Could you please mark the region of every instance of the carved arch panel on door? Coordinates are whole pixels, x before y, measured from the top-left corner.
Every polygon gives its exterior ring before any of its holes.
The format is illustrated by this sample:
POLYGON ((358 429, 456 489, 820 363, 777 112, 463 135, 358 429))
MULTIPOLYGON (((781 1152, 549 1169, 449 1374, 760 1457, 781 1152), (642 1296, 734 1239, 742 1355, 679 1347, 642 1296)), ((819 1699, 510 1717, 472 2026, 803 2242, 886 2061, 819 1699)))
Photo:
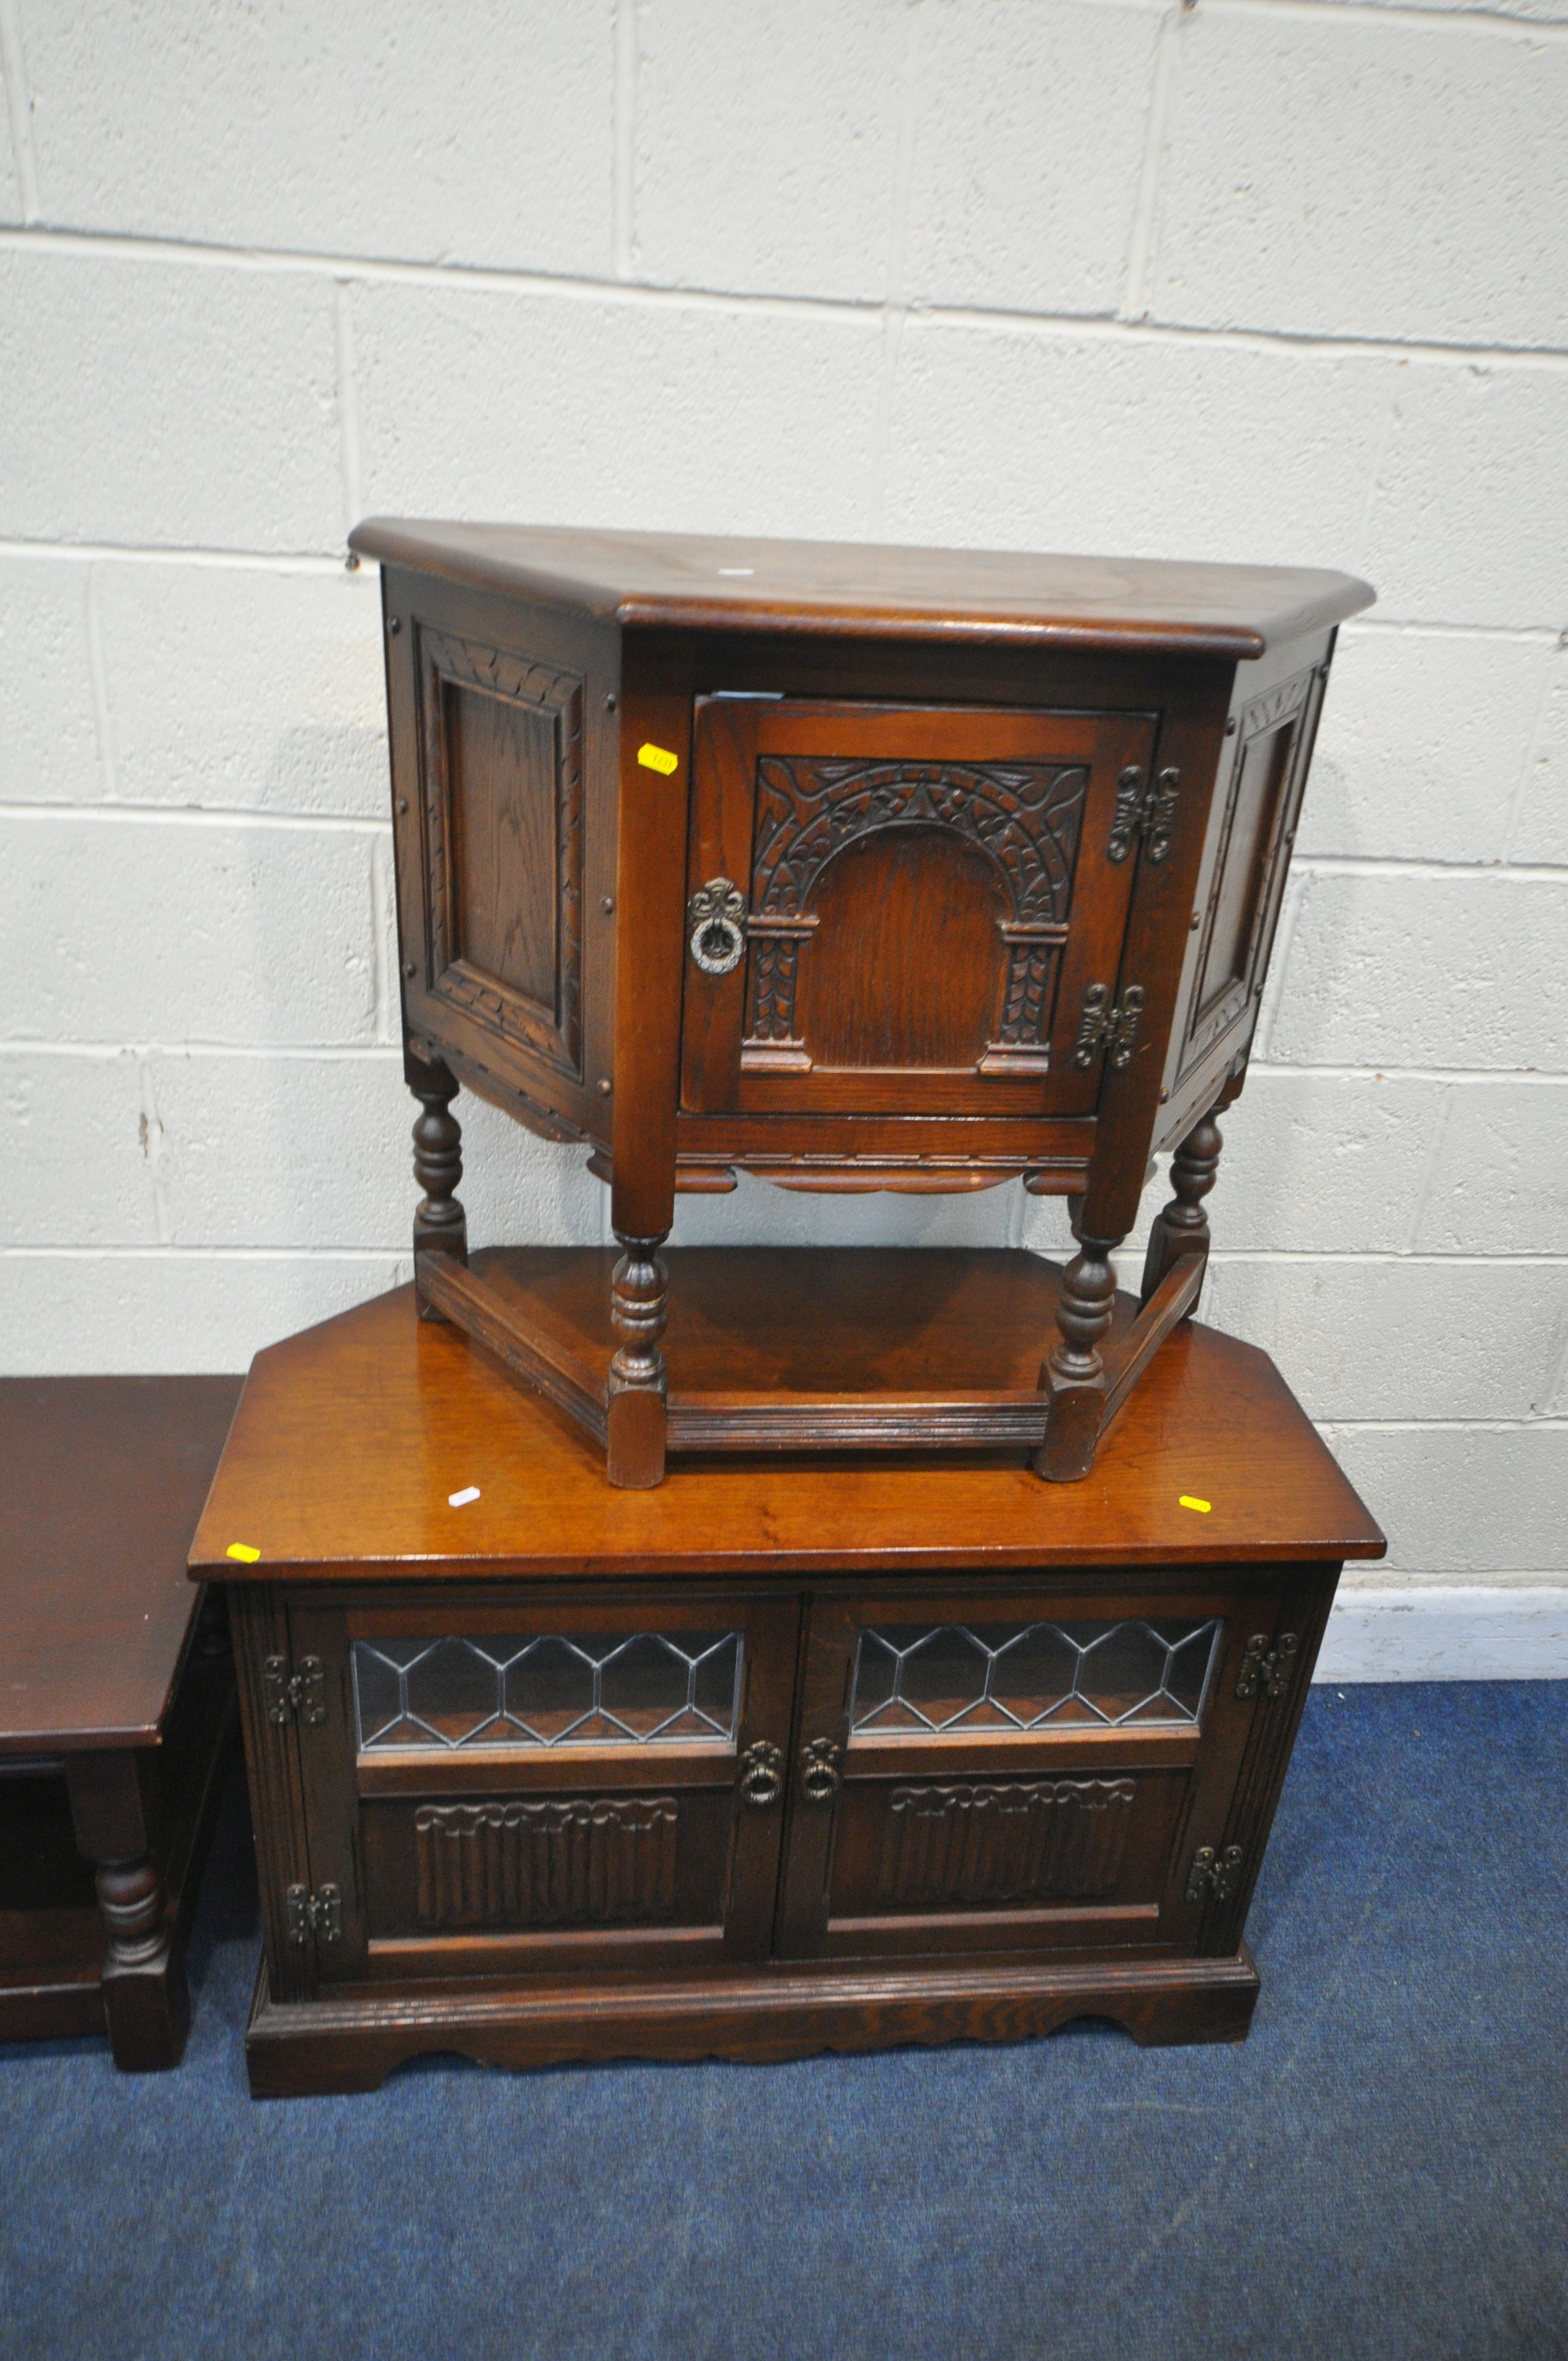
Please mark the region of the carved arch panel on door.
POLYGON ((1058 954, 1064 942, 1088 784, 1086 764, 823 761, 766 753, 757 765, 755 835, 748 934, 751 948, 749 1008, 741 1066, 777 1067, 781 1047, 808 1056, 795 1032, 800 961, 818 921, 812 906, 824 873, 844 851, 893 830, 941 832, 980 851, 1000 888, 995 925, 1007 951, 1000 1017, 979 1065, 1021 1071, 1046 1067, 1058 954))

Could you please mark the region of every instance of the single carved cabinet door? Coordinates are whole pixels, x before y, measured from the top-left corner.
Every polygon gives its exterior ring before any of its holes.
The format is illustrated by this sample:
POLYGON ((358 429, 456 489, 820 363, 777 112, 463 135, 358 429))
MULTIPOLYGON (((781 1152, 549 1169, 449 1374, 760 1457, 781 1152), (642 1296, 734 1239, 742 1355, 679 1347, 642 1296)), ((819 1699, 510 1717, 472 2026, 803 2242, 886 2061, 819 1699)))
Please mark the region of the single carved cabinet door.
POLYGON ((1086 1113, 1097 1100, 1102 1061, 1092 1016, 1115 997, 1135 857, 1125 818, 1146 777, 1156 734, 1150 716, 726 697, 699 699, 695 721, 683 1056, 683 1103, 691 1112, 1017 1115, 1086 1113))
POLYGON ((293 1661, 319 1666, 319 1711, 298 1730, 313 1889, 331 1888, 334 1933, 314 1947, 319 1973, 329 1981, 636 1966, 765 1956, 772 1934, 798 1617, 795 1599, 696 1603, 666 1598, 534 1607, 291 1608, 293 1661))
POLYGON ((1197 1583, 1128 1609, 1127 1592, 985 1596, 975 1587, 916 1605, 895 1592, 812 1603, 777 1949, 801 1958, 1192 1943, 1202 1914, 1201 1897, 1187 1891, 1197 1848, 1218 1848, 1256 1704, 1245 1654, 1250 1632, 1273 1630, 1282 1594, 1252 1588, 1244 1600, 1197 1583))

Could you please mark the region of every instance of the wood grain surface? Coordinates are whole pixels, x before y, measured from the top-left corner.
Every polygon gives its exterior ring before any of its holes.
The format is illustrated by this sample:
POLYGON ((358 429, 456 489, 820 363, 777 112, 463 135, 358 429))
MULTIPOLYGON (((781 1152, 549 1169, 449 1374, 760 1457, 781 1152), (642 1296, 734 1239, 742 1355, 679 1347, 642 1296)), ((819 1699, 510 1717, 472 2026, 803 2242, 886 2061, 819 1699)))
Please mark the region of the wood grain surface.
MULTIPOLYGON (((1266 1355, 1193 1323, 1164 1345, 1108 1435, 1091 1476, 1071 1487, 1043 1486, 1021 1456, 1010 1461, 739 1459, 677 1462, 657 1490, 612 1489, 595 1443, 452 1328, 417 1320, 411 1288, 378 1298, 258 1356, 190 1559, 195 1576, 253 1581, 302 1574, 323 1580, 659 1573, 874 1569, 1225 1563, 1381 1557, 1386 1542, 1266 1355), (261 1553, 250 1565, 225 1555, 235 1543, 261 1553), (480 1498, 455 1510, 448 1496, 472 1486, 480 1498), (1207 1512, 1183 1508, 1182 1496, 1207 1500, 1207 1512)), ((669 1338, 673 1382, 678 1379, 684 1283, 676 1283, 669 1338)))
POLYGON ((371 518, 354 528, 349 545, 359 555, 482 588, 579 608, 623 624, 1114 647, 1168 648, 1246 660, 1288 639, 1330 626, 1373 602, 1371 587, 1345 575, 1321 570, 986 551, 896 547, 371 518))
POLYGON ((0 1534, 4 1534, 5 1573, 0 1594, 0 1755, 157 1743, 199 1603, 184 1576, 185 1554, 239 1393, 238 1377, 21 1378, 0 1381, 0 1534))

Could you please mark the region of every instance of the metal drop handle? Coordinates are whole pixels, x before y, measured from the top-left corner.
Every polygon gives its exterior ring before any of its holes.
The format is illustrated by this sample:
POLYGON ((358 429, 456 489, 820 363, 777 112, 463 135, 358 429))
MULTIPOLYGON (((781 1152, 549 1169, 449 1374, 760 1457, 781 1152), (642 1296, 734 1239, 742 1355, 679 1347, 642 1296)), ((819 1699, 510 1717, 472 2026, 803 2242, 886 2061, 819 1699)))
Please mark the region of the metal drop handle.
POLYGON ((830 1802, 840 1784, 839 1749, 835 1741, 825 1738, 809 1741, 804 1748, 800 1758, 802 1792, 807 1801, 817 1805, 830 1802))
POLYGON ((767 1741, 757 1741, 748 1748, 740 1757, 739 1784, 741 1796, 748 1805, 758 1809, 767 1809, 778 1802, 784 1791, 784 1759, 780 1748, 767 1741))
POLYGON ((688 898, 686 916, 689 954, 701 972, 713 976, 728 976, 740 964, 745 950, 746 905, 743 895, 729 878, 720 875, 707 882, 688 898))

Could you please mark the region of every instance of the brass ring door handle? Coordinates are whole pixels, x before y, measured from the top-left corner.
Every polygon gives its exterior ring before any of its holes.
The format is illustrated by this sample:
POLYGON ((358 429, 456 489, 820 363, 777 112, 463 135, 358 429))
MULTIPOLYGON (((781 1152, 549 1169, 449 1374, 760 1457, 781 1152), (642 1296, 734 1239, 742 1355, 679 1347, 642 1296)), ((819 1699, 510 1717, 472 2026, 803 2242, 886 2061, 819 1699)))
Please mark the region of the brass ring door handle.
POLYGON ((800 1761, 802 1793, 810 1803, 818 1804, 829 1802, 838 1791, 840 1783, 839 1749, 835 1741, 824 1738, 809 1741, 802 1751, 800 1761))
POLYGON ((780 1748, 767 1741, 756 1741, 740 1756, 739 1786, 743 1800, 754 1808, 766 1809, 778 1802, 784 1788, 784 1759, 780 1748))

